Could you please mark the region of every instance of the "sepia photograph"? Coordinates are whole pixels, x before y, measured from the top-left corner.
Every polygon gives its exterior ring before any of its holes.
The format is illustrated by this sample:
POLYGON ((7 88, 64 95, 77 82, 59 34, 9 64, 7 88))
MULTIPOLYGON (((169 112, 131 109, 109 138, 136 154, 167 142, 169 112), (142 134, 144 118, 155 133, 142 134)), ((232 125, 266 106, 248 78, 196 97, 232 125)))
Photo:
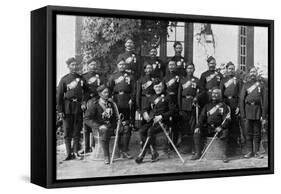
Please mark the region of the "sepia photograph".
POLYGON ((268 81, 268 27, 207 23, 197 23, 185 21, 165 20, 133 19, 128 18, 56 15, 56 83, 57 87, 56 98, 57 126, 56 133, 56 180, 103 177, 188 172, 219 171, 237 169, 268 168, 268 81))

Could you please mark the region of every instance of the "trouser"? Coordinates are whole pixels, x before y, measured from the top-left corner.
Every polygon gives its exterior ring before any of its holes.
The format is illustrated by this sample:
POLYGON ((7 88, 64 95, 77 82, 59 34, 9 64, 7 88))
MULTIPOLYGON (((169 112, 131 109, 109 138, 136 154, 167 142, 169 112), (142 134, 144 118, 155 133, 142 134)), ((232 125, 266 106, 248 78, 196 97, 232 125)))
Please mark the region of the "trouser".
POLYGON ((256 154, 259 150, 261 139, 261 124, 260 120, 251 120, 247 119, 245 124, 246 134, 246 143, 247 151, 256 154))
MULTIPOLYGON (((206 143, 206 138, 209 137, 214 137, 215 133, 213 128, 205 130, 201 130, 201 128, 199 133, 194 133, 193 137, 194 143, 194 149, 195 153, 201 155, 202 149, 204 146, 205 141, 206 143)), ((217 137, 221 140, 224 146, 224 155, 227 156, 229 151, 228 152, 228 147, 227 143, 228 139, 228 129, 225 129, 219 133, 217 137)))
POLYGON ((232 118, 230 122, 228 136, 228 145, 230 154, 236 153, 235 152, 239 145, 238 144, 238 139, 240 136, 240 132, 239 119, 240 118, 233 114, 232 114, 231 118, 232 118))
POLYGON ((146 148, 143 153, 143 157, 145 156, 146 152, 150 146, 152 147, 152 151, 156 152, 156 136, 160 131, 161 133, 162 129, 158 123, 154 124, 154 126, 152 122, 147 123, 143 124, 139 131, 140 138, 141 140, 141 144, 140 142, 142 149, 144 145, 148 137, 149 137, 149 140, 147 144, 146 148))
POLYGON ((181 111, 180 116, 181 114, 180 119, 180 123, 179 121, 180 125, 179 125, 180 130, 183 135, 192 135, 194 131, 196 123, 196 114, 195 110, 191 110, 193 111, 181 111))
POLYGON ((84 136, 85 140, 85 147, 86 151, 89 150, 90 150, 90 149, 94 144, 93 140, 94 140, 92 137, 92 145, 90 145, 91 141, 90 140, 90 134, 92 131, 91 127, 90 127, 86 124, 84 124, 84 131, 85 129, 84 133, 86 134, 84 134, 85 138, 84 136))
MULTIPOLYGON (((99 136, 101 141, 101 146, 103 150, 104 154, 105 159, 106 158, 109 157, 109 145, 111 137, 113 134, 113 128, 109 125, 111 124, 107 125, 106 124, 106 128, 101 128, 103 129, 97 128, 93 130, 97 130, 99 132, 99 136)), ((92 132, 96 133, 95 131, 92 132)))
POLYGON ((67 155, 70 155, 72 153, 71 142, 73 138, 73 152, 77 153, 79 149, 80 131, 81 133, 82 125, 82 114, 66 114, 64 118, 63 119, 64 137, 65 142, 66 150, 67 155))

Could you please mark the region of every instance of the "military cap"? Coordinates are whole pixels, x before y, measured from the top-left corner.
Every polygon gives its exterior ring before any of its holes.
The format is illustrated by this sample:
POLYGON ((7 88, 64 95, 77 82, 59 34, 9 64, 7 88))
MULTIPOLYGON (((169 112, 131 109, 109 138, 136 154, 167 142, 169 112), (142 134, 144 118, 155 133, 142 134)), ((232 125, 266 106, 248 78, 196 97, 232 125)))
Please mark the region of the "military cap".
POLYGON ((194 63, 190 62, 186 64, 188 65, 185 67, 192 66, 193 66, 194 69, 195 67, 194 63))
POLYGON ((163 82, 158 78, 155 78, 153 81, 153 85, 158 85, 163 82))
POLYGON ((87 64, 89 64, 93 62, 94 60, 96 62, 95 58, 89 58, 91 59, 87 60, 87 64))
POLYGON ((228 68, 228 67, 233 65, 234 67, 234 63, 232 63, 231 61, 226 64, 226 68, 228 68))
POLYGON ((66 64, 69 65, 74 62, 77 62, 75 57, 70 57, 72 58, 68 58, 66 61, 66 64))
POLYGON ((132 37, 128 37, 125 39, 125 43, 130 40, 132 40, 134 43, 134 41, 132 37))
POLYGON ((145 69, 147 65, 151 65, 152 67, 152 63, 151 63, 147 61, 145 61, 143 66, 144 68, 145 69))
POLYGON ((214 60, 216 59, 212 56, 209 56, 207 59, 208 64, 209 63, 213 60, 214 60))
POLYGON ((173 46, 174 48, 178 45, 181 45, 182 47, 182 43, 178 41, 176 41, 173 46))
POLYGON ((109 89, 109 87, 104 84, 103 84, 97 88, 97 92, 99 93, 105 90, 105 89, 109 89))

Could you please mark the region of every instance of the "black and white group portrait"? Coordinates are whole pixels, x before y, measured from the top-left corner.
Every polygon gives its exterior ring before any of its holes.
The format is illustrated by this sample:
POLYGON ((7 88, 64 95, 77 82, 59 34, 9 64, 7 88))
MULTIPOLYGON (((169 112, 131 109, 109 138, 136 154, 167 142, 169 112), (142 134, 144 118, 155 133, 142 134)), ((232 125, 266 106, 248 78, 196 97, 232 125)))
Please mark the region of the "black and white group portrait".
POLYGON ((141 19, 131 18, 56 15, 56 142, 56 176, 57 180, 87 178, 169 173, 239 169, 262 168, 268 167, 268 132, 272 129, 268 128, 269 100, 268 71, 268 27, 209 23, 197 23, 185 21, 141 19))

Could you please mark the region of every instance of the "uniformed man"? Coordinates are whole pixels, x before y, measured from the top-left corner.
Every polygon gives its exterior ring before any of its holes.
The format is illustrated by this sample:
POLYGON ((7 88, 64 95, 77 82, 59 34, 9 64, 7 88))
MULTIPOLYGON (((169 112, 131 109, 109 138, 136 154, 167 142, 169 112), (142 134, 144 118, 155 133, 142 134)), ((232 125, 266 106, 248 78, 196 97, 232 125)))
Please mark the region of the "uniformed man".
POLYGON ((240 105, 241 117, 246 120, 245 126, 246 132, 246 144, 248 152, 244 157, 247 158, 254 156, 258 158, 264 158, 259 152, 261 137, 261 124, 265 124, 266 110, 266 102, 265 104, 266 94, 264 84, 259 80, 257 78, 257 69, 254 67, 250 69, 249 76, 249 80, 244 84, 241 92, 240 101, 240 105))
POLYGON ((122 157, 131 159, 132 157, 128 154, 129 148, 128 148, 131 135, 131 131, 132 129, 131 124, 133 117, 133 109, 135 102, 135 80, 133 76, 129 73, 128 74, 126 70, 127 64, 126 65, 125 60, 122 59, 118 62, 117 67, 117 71, 110 76, 108 81, 108 85, 112 92, 113 98, 115 102, 116 102, 120 113, 124 114, 124 119, 122 123, 123 126, 120 130, 120 136, 118 144, 119 148, 122 157))
POLYGON ((136 163, 140 163, 142 162, 147 150, 150 149, 152 156, 151 161, 154 162, 158 160, 159 155, 156 150, 155 146, 155 142, 156 134, 162 131, 161 126, 160 128, 159 122, 166 124, 168 123, 169 119, 176 111, 176 107, 173 101, 169 95, 165 95, 164 88, 164 84, 159 79, 155 79, 153 87, 156 95, 151 96, 148 102, 144 108, 142 113, 144 120, 144 124, 139 131, 141 139, 141 143, 143 151, 136 159, 136 163), (147 141, 146 147, 143 147, 146 141, 147 141))
POLYGON ((117 63, 122 60, 126 62, 127 67, 126 71, 132 75, 137 80, 140 76, 142 72, 143 67, 142 69, 140 58, 135 52, 135 46, 134 42, 132 38, 127 38, 125 41, 125 52, 119 55, 117 59, 117 63))
POLYGON ((220 85, 221 79, 223 78, 222 74, 216 71, 216 61, 214 57, 210 56, 207 60, 208 66, 209 69, 201 74, 200 81, 200 82, 202 86, 205 91, 205 95, 200 96, 205 99, 200 100, 203 101, 206 103, 210 102, 212 90, 215 87, 219 87, 220 85))
POLYGON ((194 132, 195 154, 191 159, 194 160, 199 159, 201 154, 201 138, 210 137, 212 137, 217 133, 224 146, 224 150, 225 150, 223 157, 223 162, 227 162, 229 161, 227 155, 228 150, 227 145, 228 129, 229 123, 231 119, 230 114, 230 108, 222 101, 221 90, 216 88, 213 90, 211 94, 212 98, 210 103, 206 104, 202 110, 199 118, 199 122, 194 132))
POLYGON ((232 62, 228 62, 226 66, 226 73, 220 84, 220 89, 221 89, 224 102, 230 107, 231 111, 231 121, 229 127, 228 142, 229 150, 230 154, 234 154, 236 149, 238 146, 238 139, 240 135, 239 118, 239 97, 242 85, 242 82, 235 72, 235 66, 232 62))
MULTIPOLYGON (((171 99, 178 109, 178 93, 180 80, 180 76, 177 73, 177 69, 176 62, 172 60, 168 62, 168 71, 166 75, 163 79, 163 81, 166 87, 166 93, 171 99)), ((180 131, 178 126, 177 123, 179 119, 179 113, 172 115, 171 120, 172 126, 171 124, 172 130, 172 138, 174 143, 177 144, 178 144, 179 131, 180 131)))
POLYGON ((202 90, 199 79, 193 75, 195 70, 194 63, 189 63, 191 64, 188 64, 186 69, 187 73, 186 77, 182 78, 180 81, 178 93, 178 101, 180 116, 180 124, 182 135, 193 135, 196 123, 196 119, 198 119, 199 113, 198 97, 200 93, 202 90))
POLYGON ((144 66, 145 70, 144 68, 145 75, 140 78, 137 82, 136 100, 136 104, 137 108, 141 113, 146 106, 147 108, 147 103, 148 103, 151 96, 155 94, 153 87, 153 82, 155 79, 155 77, 153 75, 153 67, 151 63, 145 62, 144 66))
POLYGON ((99 93, 100 98, 93 103, 92 102, 86 111, 85 116, 85 123, 92 129, 94 134, 100 133, 99 134, 101 141, 101 146, 103 150, 104 154, 104 160, 105 164, 110 164, 109 143, 112 135, 114 135, 114 130, 116 127, 118 116, 113 104, 109 99, 109 88, 104 85, 102 85, 97 88, 98 95, 99 93))
POLYGON ((157 57, 157 49, 156 47, 152 47, 150 50, 149 55, 150 55, 149 57, 145 59, 145 63, 143 64, 147 63, 151 64, 153 69, 152 75, 155 77, 162 79, 165 75, 166 71, 166 69, 165 65, 162 60, 159 59, 159 57, 157 57))
MULTIPOLYGON (((88 88, 89 88, 87 95, 86 93, 85 95, 87 102, 87 106, 88 108, 90 103, 94 103, 99 97, 97 90, 98 87, 104 84, 106 84, 106 80, 104 75, 102 74, 101 70, 100 65, 94 58, 90 58, 87 62, 88 71, 82 75, 84 79, 88 84, 88 88)), ((91 152, 90 137, 90 132, 93 130, 89 126, 85 124, 84 126, 85 130, 85 149, 86 153, 91 152)))
POLYGON ((69 58, 66 62, 69 69, 70 73, 64 76, 60 81, 57 90, 57 108, 60 115, 63 120, 64 136, 67 156, 65 160, 69 160, 75 158, 80 158, 80 155, 78 154, 79 146, 80 133, 82 128, 82 108, 85 108, 83 101, 84 101, 83 95, 87 92, 87 84, 81 75, 77 73, 80 69, 78 64, 75 58, 69 58), (71 142, 73 138, 73 150, 71 147, 71 142))
POLYGON ((181 76, 186 76, 186 71, 187 63, 185 61, 184 57, 181 55, 182 53, 183 48, 181 42, 177 42, 179 41, 175 42, 173 46, 174 47, 175 55, 170 59, 173 61, 175 61, 177 69, 177 74, 181 76))

